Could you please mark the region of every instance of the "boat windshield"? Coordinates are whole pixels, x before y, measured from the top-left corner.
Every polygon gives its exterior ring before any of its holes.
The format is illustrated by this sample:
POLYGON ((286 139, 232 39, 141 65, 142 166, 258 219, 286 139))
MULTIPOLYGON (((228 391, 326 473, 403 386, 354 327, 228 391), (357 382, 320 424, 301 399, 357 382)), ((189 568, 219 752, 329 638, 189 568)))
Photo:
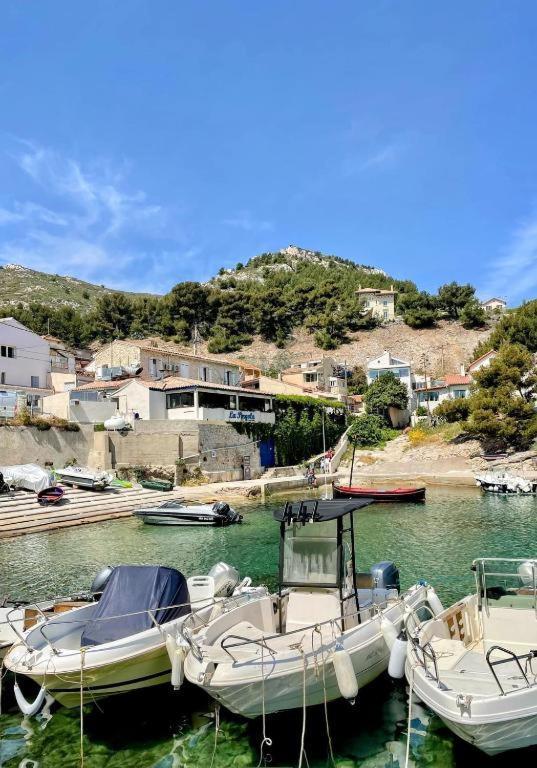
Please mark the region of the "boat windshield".
POLYGON ((282 561, 282 584, 302 585, 307 586, 319 585, 336 587, 339 583, 338 574, 338 554, 337 519, 324 522, 319 522, 308 524, 294 523, 286 529, 283 542, 282 561))
POLYGON ((522 609, 533 608, 537 613, 537 560, 527 559, 482 558, 473 562, 473 567, 476 574, 477 593, 481 604, 485 609, 485 613, 491 607, 522 609))

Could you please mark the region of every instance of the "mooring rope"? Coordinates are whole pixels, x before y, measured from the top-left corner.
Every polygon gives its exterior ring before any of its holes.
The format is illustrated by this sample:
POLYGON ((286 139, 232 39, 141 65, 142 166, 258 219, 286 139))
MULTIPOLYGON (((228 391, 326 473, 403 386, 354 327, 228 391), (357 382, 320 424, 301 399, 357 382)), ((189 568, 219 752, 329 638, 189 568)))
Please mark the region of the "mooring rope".
MULTIPOLYGON (((326 729, 329 751, 330 759, 333 766, 336 767, 329 723, 327 701, 326 684, 324 648, 322 634, 320 627, 317 624, 312 633, 312 646, 313 644, 313 632, 318 632, 320 641, 321 657, 322 675, 323 689, 324 709, 326 729)), ((317 663, 316 656, 315 654, 315 663, 317 663)))
POLYGON ((261 768, 262 764, 266 764, 266 760, 264 757, 264 746, 268 747, 272 746, 272 739, 266 736, 266 724, 265 701, 265 687, 264 664, 264 640, 261 644, 261 665, 262 687, 262 739, 260 747, 260 756, 257 768, 261 768))
POLYGON ((298 768, 302 768, 303 758, 305 758, 307 765, 308 763, 305 751, 306 716, 307 711, 306 702, 306 674, 307 662, 302 645, 300 645, 299 650, 303 659, 303 712, 302 725, 301 740, 299 762, 298 768))
POLYGON ((80 675, 80 768, 84 768, 84 714, 83 710, 84 704, 84 691, 83 687, 84 683, 83 678, 85 655, 85 649, 81 647, 80 654, 81 658, 80 675))
POLYGON ((414 667, 412 664, 409 685, 408 710, 407 738, 405 760, 405 768, 409 767, 411 732, 412 710, 413 680, 414 676, 414 667))
POLYGON ((220 727, 220 704, 216 702, 215 707, 215 734, 213 750, 211 759, 210 768, 213 768, 214 761, 215 759, 218 739, 218 735, 220 727))

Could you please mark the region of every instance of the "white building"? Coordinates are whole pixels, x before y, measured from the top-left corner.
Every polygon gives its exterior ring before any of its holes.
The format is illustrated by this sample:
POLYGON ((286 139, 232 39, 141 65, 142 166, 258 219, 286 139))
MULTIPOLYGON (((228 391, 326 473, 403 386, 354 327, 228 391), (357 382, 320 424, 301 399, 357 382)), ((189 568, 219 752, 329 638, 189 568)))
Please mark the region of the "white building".
POLYGON ((416 382, 416 388, 415 393, 418 406, 421 406, 432 412, 439 404, 447 400, 461 399, 469 396, 470 392, 470 387, 472 380, 470 376, 461 374, 449 374, 438 380, 428 380, 426 385, 424 381, 416 382))
POLYGON ((487 313, 494 313, 498 314, 506 310, 507 302, 500 298, 494 297, 480 303, 483 310, 487 313))
POLYGON ((395 299, 396 293, 392 284, 390 290, 374 288, 363 288, 360 286, 356 293, 359 298, 363 302, 365 310, 384 323, 395 319, 395 299))
POLYGON ((13 417, 21 407, 40 408, 41 400, 44 395, 50 394, 50 354, 48 342, 11 317, 0 318, 0 416, 13 417))
POLYGON ((256 391, 251 391, 231 386, 184 379, 177 377, 169 377, 159 381, 132 379, 114 393, 112 397, 117 403, 119 413, 128 419, 185 420, 238 423, 242 422, 274 424, 275 418, 272 406, 272 396, 256 391))
POLYGON ((488 367, 497 354, 496 350, 490 350, 470 363, 467 370, 468 374, 472 376, 483 367, 488 367))
POLYGON ((411 363, 402 359, 394 357, 390 352, 385 351, 379 356, 370 360, 367 365, 367 379, 368 385, 386 373, 392 373, 404 383, 409 393, 410 398, 413 392, 412 383, 412 378, 411 363))

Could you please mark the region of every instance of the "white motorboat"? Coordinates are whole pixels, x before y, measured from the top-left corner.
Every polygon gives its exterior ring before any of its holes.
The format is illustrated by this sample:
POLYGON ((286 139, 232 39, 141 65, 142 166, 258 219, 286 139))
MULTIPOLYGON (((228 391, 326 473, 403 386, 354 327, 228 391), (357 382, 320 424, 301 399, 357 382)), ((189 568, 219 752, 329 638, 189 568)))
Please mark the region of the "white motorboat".
POLYGON ((372 502, 358 498, 354 500, 311 500, 289 503, 274 515, 280 523, 279 591, 233 609, 204 625, 194 613, 183 625, 182 636, 189 646, 184 667, 186 679, 200 687, 231 711, 250 718, 269 713, 313 705, 343 697, 354 700, 359 689, 379 676, 388 666, 390 648, 395 641, 406 611, 416 612, 429 599, 429 589, 424 585, 416 585, 400 596, 398 572, 393 563, 385 562, 373 566, 368 574, 357 574, 355 568, 353 512, 372 502))
POLYGON ((417 627, 411 627, 406 653, 406 676, 414 692, 455 734, 490 755, 537 744, 537 681, 535 663, 537 652, 537 560, 486 558, 474 561, 476 591, 417 627))
POLYGON ((108 486, 114 478, 112 474, 98 470, 94 470, 90 468, 74 465, 55 470, 56 475, 62 484, 85 488, 89 488, 93 490, 102 490, 108 486))
POLYGON ((225 502, 217 502, 213 504, 200 504, 188 505, 180 498, 135 510, 133 514, 143 520, 144 523, 152 525, 189 525, 224 526, 242 522, 243 517, 225 502))
POLYGON ((248 601, 266 593, 264 588, 251 588, 248 578, 239 583, 237 570, 223 563, 217 563, 207 576, 193 576, 187 580, 178 570, 157 566, 116 566, 112 571, 99 601, 73 610, 66 616, 55 616, 43 620, 21 635, 19 642, 10 649, 4 660, 4 665, 18 676, 28 677, 38 685, 35 702, 27 703, 19 691, 15 691, 20 708, 27 714, 35 714, 41 707, 47 694, 68 708, 80 705, 81 691, 86 702, 172 681, 176 687, 180 685, 182 674, 182 656, 175 639, 176 633, 193 606, 197 608, 199 615, 206 620, 224 610, 229 601, 248 601))
POLYGON ((476 484, 481 487, 483 491, 491 493, 504 494, 533 494, 537 493, 537 481, 506 472, 490 471, 475 476, 476 484))

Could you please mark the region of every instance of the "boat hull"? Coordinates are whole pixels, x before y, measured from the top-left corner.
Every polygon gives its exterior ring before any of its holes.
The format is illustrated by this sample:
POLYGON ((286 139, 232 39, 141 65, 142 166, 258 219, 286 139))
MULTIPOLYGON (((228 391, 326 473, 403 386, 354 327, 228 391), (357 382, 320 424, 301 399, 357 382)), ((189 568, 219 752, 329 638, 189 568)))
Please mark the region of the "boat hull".
POLYGON ((334 498, 370 498, 377 502, 393 503, 394 502, 419 502, 424 500, 426 491, 425 487, 387 490, 382 490, 371 488, 347 486, 339 486, 333 483, 333 494, 334 498))
POLYGON ((183 518, 163 515, 137 515, 145 524, 152 525, 183 526, 191 526, 195 525, 202 526, 218 526, 227 525, 230 523, 225 523, 212 519, 208 520, 192 517, 183 518))
MULTIPOLYGON (((265 652, 259 651, 247 660, 230 663, 218 663, 214 671, 211 666, 212 662, 205 658, 199 660, 190 652, 185 662, 185 675, 189 681, 201 687, 211 696, 230 711, 250 719, 266 714, 302 708, 305 694, 306 705, 311 706, 342 698, 333 663, 329 659, 336 646, 336 640, 341 642, 350 657, 359 688, 373 681, 388 668, 389 650, 381 632, 378 614, 374 617, 335 637, 333 632, 328 632, 313 650, 318 635, 314 627, 305 628, 303 635, 296 635, 296 645, 283 635, 274 640, 267 636, 265 652), (285 647, 273 656, 269 651, 272 641, 276 647, 282 640, 285 647)), ((402 625, 405 604, 415 610, 426 601, 426 587, 416 586, 405 595, 404 603, 397 601, 381 612, 399 629, 402 625)))
POLYGON ((25 673, 32 680, 40 687, 44 685, 48 693, 60 704, 68 708, 79 707, 81 702, 81 679, 83 689, 84 703, 91 703, 97 700, 139 689, 151 687, 170 682, 171 666, 165 647, 158 647, 137 655, 97 666, 91 666, 91 662, 81 670, 80 665, 76 668, 70 668, 54 671, 53 663, 49 664, 48 671, 38 672, 30 670, 25 673))
POLYGON ((413 690, 418 699, 432 710, 455 735, 489 755, 493 756, 506 751, 537 745, 537 702, 529 700, 533 694, 531 689, 523 689, 518 693, 511 693, 507 696, 486 697, 481 699, 475 697, 471 704, 471 709, 462 714, 461 708, 457 703, 457 692, 449 688, 442 690, 438 688, 434 680, 424 675, 422 671, 414 668, 413 673, 407 658, 406 671, 407 680, 412 680, 413 690), (512 716, 517 712, 527 712, 523 717, 512 716))

